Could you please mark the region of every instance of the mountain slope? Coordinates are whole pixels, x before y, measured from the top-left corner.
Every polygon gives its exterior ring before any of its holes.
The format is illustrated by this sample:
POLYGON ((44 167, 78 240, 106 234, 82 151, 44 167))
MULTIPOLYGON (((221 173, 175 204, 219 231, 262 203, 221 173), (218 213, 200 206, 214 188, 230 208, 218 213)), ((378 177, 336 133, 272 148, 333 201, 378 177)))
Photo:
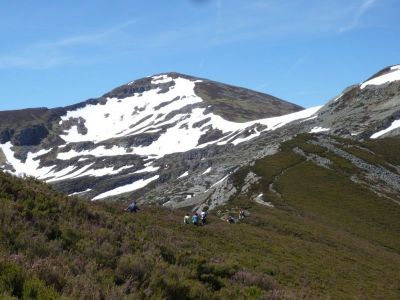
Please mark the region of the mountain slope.
POLYGON ((399 148, 397 139, 365 143, 319 135, 300 135, 294 139, 283 143, 277 153, 257 160, 254 165, 241 168, 230 179, 239 192, 229 202, 210 213, 210 224, 203 227, 181 224, 184 211, 167 209, 159 206, 142 206, 138 214, 122 213, 123 206, 116 203, 92 203, 61 195, 44 184, 32 179, 22 180, 0 172, 0 268, 18 270, 13 273, 0 272, 0 294, 17 296, 35 293, 52 299, 60 295, 74 299, 88 297, 92 299, 155 299, 286 299, 345 299, 364 298, 397 299, 399 291, 400 244, 398 239, 400 207, 395 201, 398 194, 392 194, 389 189, 385 195, 376 193, 369 181, 372 173, 363 168, 355 158, 374 165, 387 168, 399 176, 394 166, 399 164, 399 148), (246 209, 247 217, 242 223, 229 224, 223 220, 229 215, 236 216, 240 206, 246 209), (330 144, 354 156, 352 163, 343 158, 343 152, 334 151, 330 144), (17 280, 11 280, 12 274, 20 274, 17 280), (250 172, 255 174, 249 185, 250 172))
MULTIPOLYGON (((23 122, 17 123, 17 128, 8 127, 12 122, 1 122, 3 140, 0 145, 0 163, 3 169, 16 174, 25 174, 34 176, 50 183, 60 191, 92 200, 108 199, 117 200, 126 200, 133 197, 144 202, 157 202, 169 207, 201 206, 207 203, 213 208, 229 200, 230 194, 221 192, 221 187, 226 185, 228 178, 243 166, 254 163, 256 159, 275 153, 280 143, 302 133, 325 133, 357 140, 398 135, 400 122, 400 66, 393 66, 379 72, 361 84, 350 87, 337 97, 323 106, 302 110, 297 106, 267 95, 202 79, 175 73, 160 74, 128 83, 97 99, 92 99, 73 106, 51 110, 28 110, 23 122)), ((13 120, 14 112, 5 112, 6 120, 13 120)))
MULTIPOLYGON (((328 128, 330 132, 339 135, 348 137, 352 136, 359 139, 383 137, 385 133, 381 131, 389 128, 395 120, 400 120, 400 65, 386 68, 362 83, 348 88, 341 94, 325 105, 319 112, 318 120, 315 120, 321 128, 328 128)), ((399 136, 399 131, 394 127, 387 131, 385 136, 399 136)))
POLYGON ((163 174, 157 171, 166 167, 158 160, 173 153, 180 153, 195 149, 201 149, 211 145, 239 144, 247 140, 249 135, 259 136, 261 128, 271 130, 282 126, 291 121, 309 116, 314 110, 297 112, 302 108, 269 95, 175 73, 168 73, 140 79, 117 88, 98 99, 93 99, 69 107, 50 110, 44 109, 3 112, 4 117, 1 122, 2 136, 1 144, 3 169, 13 173, 30 175, 54 184, 60 189, 70 194, 80 193, 93 199, 99 199, 138 189, 156 180, 162 180, 163 174), (259 121, 251 121, 261 116, 267 119, 259 121))

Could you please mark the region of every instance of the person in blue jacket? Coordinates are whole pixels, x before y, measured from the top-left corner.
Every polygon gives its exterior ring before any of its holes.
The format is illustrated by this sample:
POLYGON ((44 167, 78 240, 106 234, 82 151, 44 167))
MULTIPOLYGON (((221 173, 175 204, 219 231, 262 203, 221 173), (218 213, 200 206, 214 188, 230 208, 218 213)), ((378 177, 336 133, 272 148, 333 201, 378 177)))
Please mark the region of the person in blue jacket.
POLYGON ((139 210, 140 210, 140 209, 137 204, 136 201, 134 201, 127 207, 126 211, 128 211, 132 213, 132 212, 136 212, 135 213, 139 210))
POLYGON ((199 219, 198 213, 196 212, 195 212, 192 217, 192 224, 194 225, 198 225, 199 219))

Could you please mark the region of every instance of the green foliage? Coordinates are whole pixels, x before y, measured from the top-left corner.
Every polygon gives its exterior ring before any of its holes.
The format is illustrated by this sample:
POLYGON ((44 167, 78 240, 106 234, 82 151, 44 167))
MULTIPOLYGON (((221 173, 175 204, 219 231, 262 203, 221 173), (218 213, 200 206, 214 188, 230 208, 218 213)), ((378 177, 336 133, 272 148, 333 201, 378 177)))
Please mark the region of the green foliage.
POLYGON ((22 269, 14 265, 3 262, 0 262, 0 294, 6 294, 11 295, 17 297, 22 297, 24 282, 25 279, 23 274, 22 269))
POLYGON ((0 291, 1 299, 11 299, 18 298, 30 300, 31 299, 47 300, 58 299, 60 298, 56 291, 51 288, 46 286, 45 283, 38 279, 33 277, 29 277, 23 272, 22 268, 10 263, 0 262, 0 291))
POLYGON ((30 279, 25 282, 23 289, 23 299, 28 299, 49 300, 58 299, 60 298, 58 294, 53 290, 50 288, 46 287, 44 283, 41 281, 37 279, 30 279))
POLYGON ((367 141, 364 146, 368 148, 372 151, 377 154, 382 158, 383 158, 390 163, 394 164, 395 165, 400 165, 400 157, 398 151, 399 153, 400 145, 400 139, 396 138, 384 138, 386 139, 371 140, 367 141))

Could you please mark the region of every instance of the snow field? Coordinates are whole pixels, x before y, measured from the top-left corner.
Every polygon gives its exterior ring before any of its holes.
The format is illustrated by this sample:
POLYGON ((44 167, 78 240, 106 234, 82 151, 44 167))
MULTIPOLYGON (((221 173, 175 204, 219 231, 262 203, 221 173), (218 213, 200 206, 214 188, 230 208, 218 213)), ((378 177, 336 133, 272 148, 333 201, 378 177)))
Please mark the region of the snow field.
MULTIPOLYGON (((91 141, 97 143, 114 138, 130 136, 146 133, 156 133, 162 131, 162 126, 170 126, 153 142, 147 146, 140 146, 129 149, 115 145, 108 149, 102 144, 93 149, 80 151, 72 150, 58 153, 57 160, 68 160, 79 157, 79 162, 87 160, 84 156, 103 157, 125 155, 136 155, 151 157, 145 168, 133 173, 150 173, 158 171, 160 167, 155 167, 151 165, 155 160, 169 154, 183 152, 213 144, 223 145, 229 143, 237 145, 257 137, 264 131, 275 130, 293 121, 314 118, 321 106, 311 108, 298 112, 282 116, 264 119, 243 123, 237 123, 226 120, 219 116, 208 112, 205 107, 188 107, 204 101, 194 93, 195 82, 182 78, 173 79, 166 75, 152 76, 152 83, 158 84, 175 81, 174 88, 165 93, 159 93, 159 88, 143 92, 140 96, 136 95, 124 99, 108 98, 105 104, 89 105, 66 113, 61 119, 61 124, 71 119, 85 119, 84 125, 87 129, 87 134, 79 134, 77 126, 73 126, 60 136, 68 143, 58 148, 63 149, 70 143, 91 141), (207 132, 206 127, 221 130, 225 135, 218 140, 198 145, 199 138, 207 132), (265 126, 263 130, 257 129, 257 124, 265 126), (200 127, 194 124, 205 121, 200 127), (173 117, 166 118, 170 113, 174 113, 173 117), (247 138, 242 136, 248 134, 247 138)), ((117 169, 109 167, 94 170, 94 163, 90 163, 82 167, 70 166, 59 171, 55 171, 56 166, 40 167, 40 156, 47 154, 53 149, 44 150, 34 153, 29 153, 25 163, 15 158, 11 143, 0 145, 9 164, 13 166, 16 174, 33 176, 48 182, 77 178, 85 176, 101 176, 118 174, 124 170, 135 166, 127 166, 117 169)), ((160 176, 156 175, 148 179, 136 181, 128 185, 122 186, 96 196, 93 200, 97 200, 142 188, 160 176)), ((187 177, 189 172, 184 172, 179 178, 187 177)), ((227 178, 225 177, 213 185, 214 187, 227 178)), ((209 173, 212 168, 208 168, 203 174, 209 173)))
POLYGON ((391 72, 385 74, 372 79, 365 82, 360 85, 360 88, 363 89, 367 86, 370 85, 381 85, 387 83, 400 80, 400 65, 396 65, 396 66, 391 67, 391 72))

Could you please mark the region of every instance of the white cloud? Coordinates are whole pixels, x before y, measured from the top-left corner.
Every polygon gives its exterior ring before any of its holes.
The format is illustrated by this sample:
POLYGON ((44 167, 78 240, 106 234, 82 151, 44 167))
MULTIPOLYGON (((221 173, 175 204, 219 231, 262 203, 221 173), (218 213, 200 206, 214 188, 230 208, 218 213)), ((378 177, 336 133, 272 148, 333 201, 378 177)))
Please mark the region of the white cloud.
POLYGON ((363 1, 360 6, 356 9, 350 22, 350 23, 344 26, 339 29, 339 33, 341 33, 352 30, 356 29, 360 24, 361 19, 365 13, 378 1, 376 0, 363 0, 363 1))
POLYGON ((89 34, 79 35, 67 37, 51 41, 38 42, 15 51, 11 54, 8 53, 0 54, 0 69, 15 68, 46 69, 80 60, 68 50, 75 48, 87 46, 99 46, 107 44, 111 40, 113 36, 136 22, 136 20, 130 20, 130 21, 123 23, 111 28, 89 34))

